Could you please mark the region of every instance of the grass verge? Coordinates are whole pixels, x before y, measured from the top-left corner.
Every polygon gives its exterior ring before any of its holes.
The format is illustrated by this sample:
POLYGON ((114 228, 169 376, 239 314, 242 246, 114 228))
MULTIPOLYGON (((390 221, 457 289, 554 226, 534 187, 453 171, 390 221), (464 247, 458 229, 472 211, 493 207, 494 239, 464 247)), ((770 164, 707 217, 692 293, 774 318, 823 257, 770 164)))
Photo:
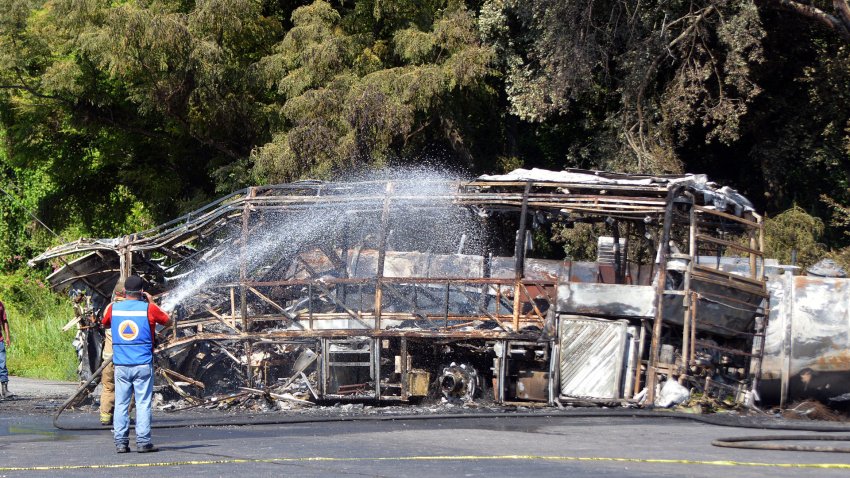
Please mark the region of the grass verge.
POLYGON ((76 354, 72 345, 75 329, 65 332, 61 331, 62 327, 75 316, 70 301, 52 293, 42 280, 26 271, 19 271, 11 274, 0 275, 0 298, 5 304, 11 332, 12 345, 7 351, 7 366, 11 375, 57 380, 75 380, 77 361, 76 354))

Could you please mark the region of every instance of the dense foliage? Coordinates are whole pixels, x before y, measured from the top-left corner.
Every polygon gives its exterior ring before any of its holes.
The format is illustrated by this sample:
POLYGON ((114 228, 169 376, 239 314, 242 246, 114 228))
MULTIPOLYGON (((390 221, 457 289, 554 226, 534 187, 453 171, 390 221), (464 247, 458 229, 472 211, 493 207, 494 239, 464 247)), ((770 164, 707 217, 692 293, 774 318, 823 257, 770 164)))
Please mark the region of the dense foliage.
POLYGON ((47 285, 30 271, 18 271, 12 274, 0 275, 0 293, 10 320, 12 344, 7 350, 7 366, 12 375, 64 380, 73 380, 76 376, 77 360, 76 353, 71 343, 75 333, 74 327, 64 332, 62 328, 74 317, 73 307, 69 301, 50 293, 47 285))
POLYGON ((114 236, 170 218, 220 194, 248 184, 328 177, 340 171, 402 163, 430 162, 475 174, 518 167, 575 167, 648 172, 702 172, 743 192, 771 217, 795 207, 779 224, 823 224, 815 236, 785 232, 769 243, 783 259, 796 247, 807 263, 829 252, 846 258, 850 170, 850 8, 845 0, 477 0, 354 0, 277 2, 270 0, 0 0, 0 234, 0 264, 8 271, 49 244, 84 236, 114 236), (55 234, 36 223, 37 215, 55 234))

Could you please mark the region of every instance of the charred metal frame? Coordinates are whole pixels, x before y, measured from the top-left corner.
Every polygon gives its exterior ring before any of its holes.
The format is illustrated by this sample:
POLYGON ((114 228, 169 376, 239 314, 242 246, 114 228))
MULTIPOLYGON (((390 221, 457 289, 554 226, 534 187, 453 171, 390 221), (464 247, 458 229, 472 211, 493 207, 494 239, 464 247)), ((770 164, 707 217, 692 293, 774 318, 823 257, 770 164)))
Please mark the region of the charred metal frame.
MULTIPOLYGON (((629 320, 640 327, 638 359, 629 389, 636 395, 645 379, 651 404, 660 376, 687 376, 699 367, 696 350, 704 347, 750 359, 746 389, 753 389, 760 365, 766 314, 762 223, 759 215, 735 202, 712 201, 705 191, 718 192, 694 181, 694 176, 642 176, 572 170, 568 171, 599 178, 598 182, 527 179, 519 180, 481 179, 450 184, 440 203, 487 213, 519 214, 512 274, 491 274, 491 257, 480 258, 485 272, 479 276, 410 277, 387 274, 387 263, 401 256, 388 249, 389 224, 397 201, 427 210, 435 198, 407 195, 395 180, 363 182, 355 194, 348 183, 307 182, 246 188, 231 194, 186 215, 150 229, 116 239, 95 240, 83 239, 48 250, 30 262, 36 264, 72 255, 76 260, 51 276, 51 285, 57 290, 72 284, 88 289, 89 294, 103 296, 119 280, 135 273, 149 278, 160 295, 167 295, 171 286, 163 279, 169 271, 192 270, 208 259, 198 245, 229 229, 238 231, 238 244, 216 245, 214 255, 238 253, 238 277, 208 283, 203 291, 210 299, 188 311, 171 330, 161 333, 157 352, 164 353, 201 341, 242 345, 246 361, 231 357, 245 369, 245 387, 255 387, 254 378, 268 379, 255 369, 254 352, 270 344, 312 344, 319 349, 320 396, 337 398, 347 395, 328 389, 329 367, 342 365, 330 357, 331 344, 361 340, 370 346, 370 361, 345 361, 349 366, 369 368, 374 385, 371 398, 407 401, 410 397, 409 341, 473 341, 499 345, 504 352, 514 343, 546 343, 549 351, 549 404, 557 400, 559 351, 556 338, 540 333, 547 330, 547 314, 566 313, 629 320), (529 216, 539 213, 548 214, 558 221, 632 223, 659 230, 650 284, 634 286, 654 291, 652 314, 613 313, 605 307, 563 307, 558 300, 559 287, 572 287, 570 274, 527 274, 526 243, 529 216), (269 216, 340 205, 362 207, 361 214, 377 216, 377 245, 343 243, 306 247, 291 264, 273 264, 271 269, 289 271, 285 277, 252 277, 247 258, 252 236, 266 227, 269 216), (385 394, 381 380, 381 349, 390 341, 398 346, 401 376, 397 394, 385 394), (730 252, 748 257, 750 268, 747 276, 721 270, 719 257, 730 252), (376 266, 373 276, 350 275, 348 265, 354 255, 374 254, 376 266), (659 352, 672 333, 678 335, 679 357, 664 363, 659 352), (730 325, 711 314, 719 308, 742 311, 742 320, 730 325), (712 333, 743 340, 734 348, 697 338, 712 333), (673 236, 687 239, 685 252, 672 251, 673 236), (469 307, 456 311, 451 299, 464 298, 469 307), (708 253, 718 256, 717 266, 701 262, 708 253), (669 287, 671 274, 681 274, 680 287, 669 287), (318 310, 314 304, 320 297, 331 305, 318 310), (307 307, 293 308, 294 298, 303 299, 307 307), (351 302, 352 296, 361 298, 356 308, 351 302), (361 303, 368 296, 375 296, 371 304, 361 303), (413 327, 397 326, 404 323, 421 324, 413 327)), ((614 285, 627 285, 628 251, 620 251, 619 227, 615 227, 614 250, 616 267, 614 285)), ((506 401, 507 351, 494 367, 496 399, 506 401)), ((610 287, 612 302, 620 289, 610 287)))

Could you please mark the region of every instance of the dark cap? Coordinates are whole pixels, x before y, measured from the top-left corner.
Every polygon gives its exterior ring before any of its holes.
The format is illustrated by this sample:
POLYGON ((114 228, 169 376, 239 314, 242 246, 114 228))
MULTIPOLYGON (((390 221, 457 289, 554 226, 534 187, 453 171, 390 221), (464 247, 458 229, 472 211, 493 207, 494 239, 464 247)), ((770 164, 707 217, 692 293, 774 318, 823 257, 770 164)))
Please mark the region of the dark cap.
POLYGON ((135 275, 130 275, 126 280, 124 284, 124 290, 128 292, 139 292, 143 290, 145 285, 145 281, 140 277, 135 275))

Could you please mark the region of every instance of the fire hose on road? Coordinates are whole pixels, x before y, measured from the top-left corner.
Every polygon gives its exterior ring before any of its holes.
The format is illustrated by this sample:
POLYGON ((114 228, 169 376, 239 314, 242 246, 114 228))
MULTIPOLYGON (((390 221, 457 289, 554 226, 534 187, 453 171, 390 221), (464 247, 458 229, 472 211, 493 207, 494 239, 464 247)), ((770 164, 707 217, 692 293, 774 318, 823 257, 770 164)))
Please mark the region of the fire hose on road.
MULTIPOLYGON (((444 419, 467 419, 521 417, 535 418, 550 417, 575 418, 617 417, 690 420, 717 426, 767 430, 807 431, 811 432, 828 433, 850 432, 850 427, 845 426, 803 425, 764 423, 737 423, 715 416, 705 416, 668 412, 661 413, 649 410, 629 409, 631 410, 591 410, 553 411, 554 413, 514 412, 463 413, 447 414, 371 416, 295 417, 264 419, 245 419, 210 421, 192 421, 168 423, 153 423, 152 428, 162 429, 192 427, 278 425, 329 422, 364 421, 402 421, 444 419)), ((801 451, 850 453, 850 447, 816 446, 789 444, 760 443, 778 441, 850 441, 850 435, 767 435, 719 438, 713 441, 712 445, 719 447, 779 451, 801 451)), ((113 362, 111 358, 104 361, 88 380, 79 387, 57 410, 53 417, 53 425, 58 429, 72 431, 108 430, 108 426, 69 426, 60 424, 59 419, 62 413, 80 398, 83 393, 91 393, 93 383, 100 377, 104 369, 113 362)))

